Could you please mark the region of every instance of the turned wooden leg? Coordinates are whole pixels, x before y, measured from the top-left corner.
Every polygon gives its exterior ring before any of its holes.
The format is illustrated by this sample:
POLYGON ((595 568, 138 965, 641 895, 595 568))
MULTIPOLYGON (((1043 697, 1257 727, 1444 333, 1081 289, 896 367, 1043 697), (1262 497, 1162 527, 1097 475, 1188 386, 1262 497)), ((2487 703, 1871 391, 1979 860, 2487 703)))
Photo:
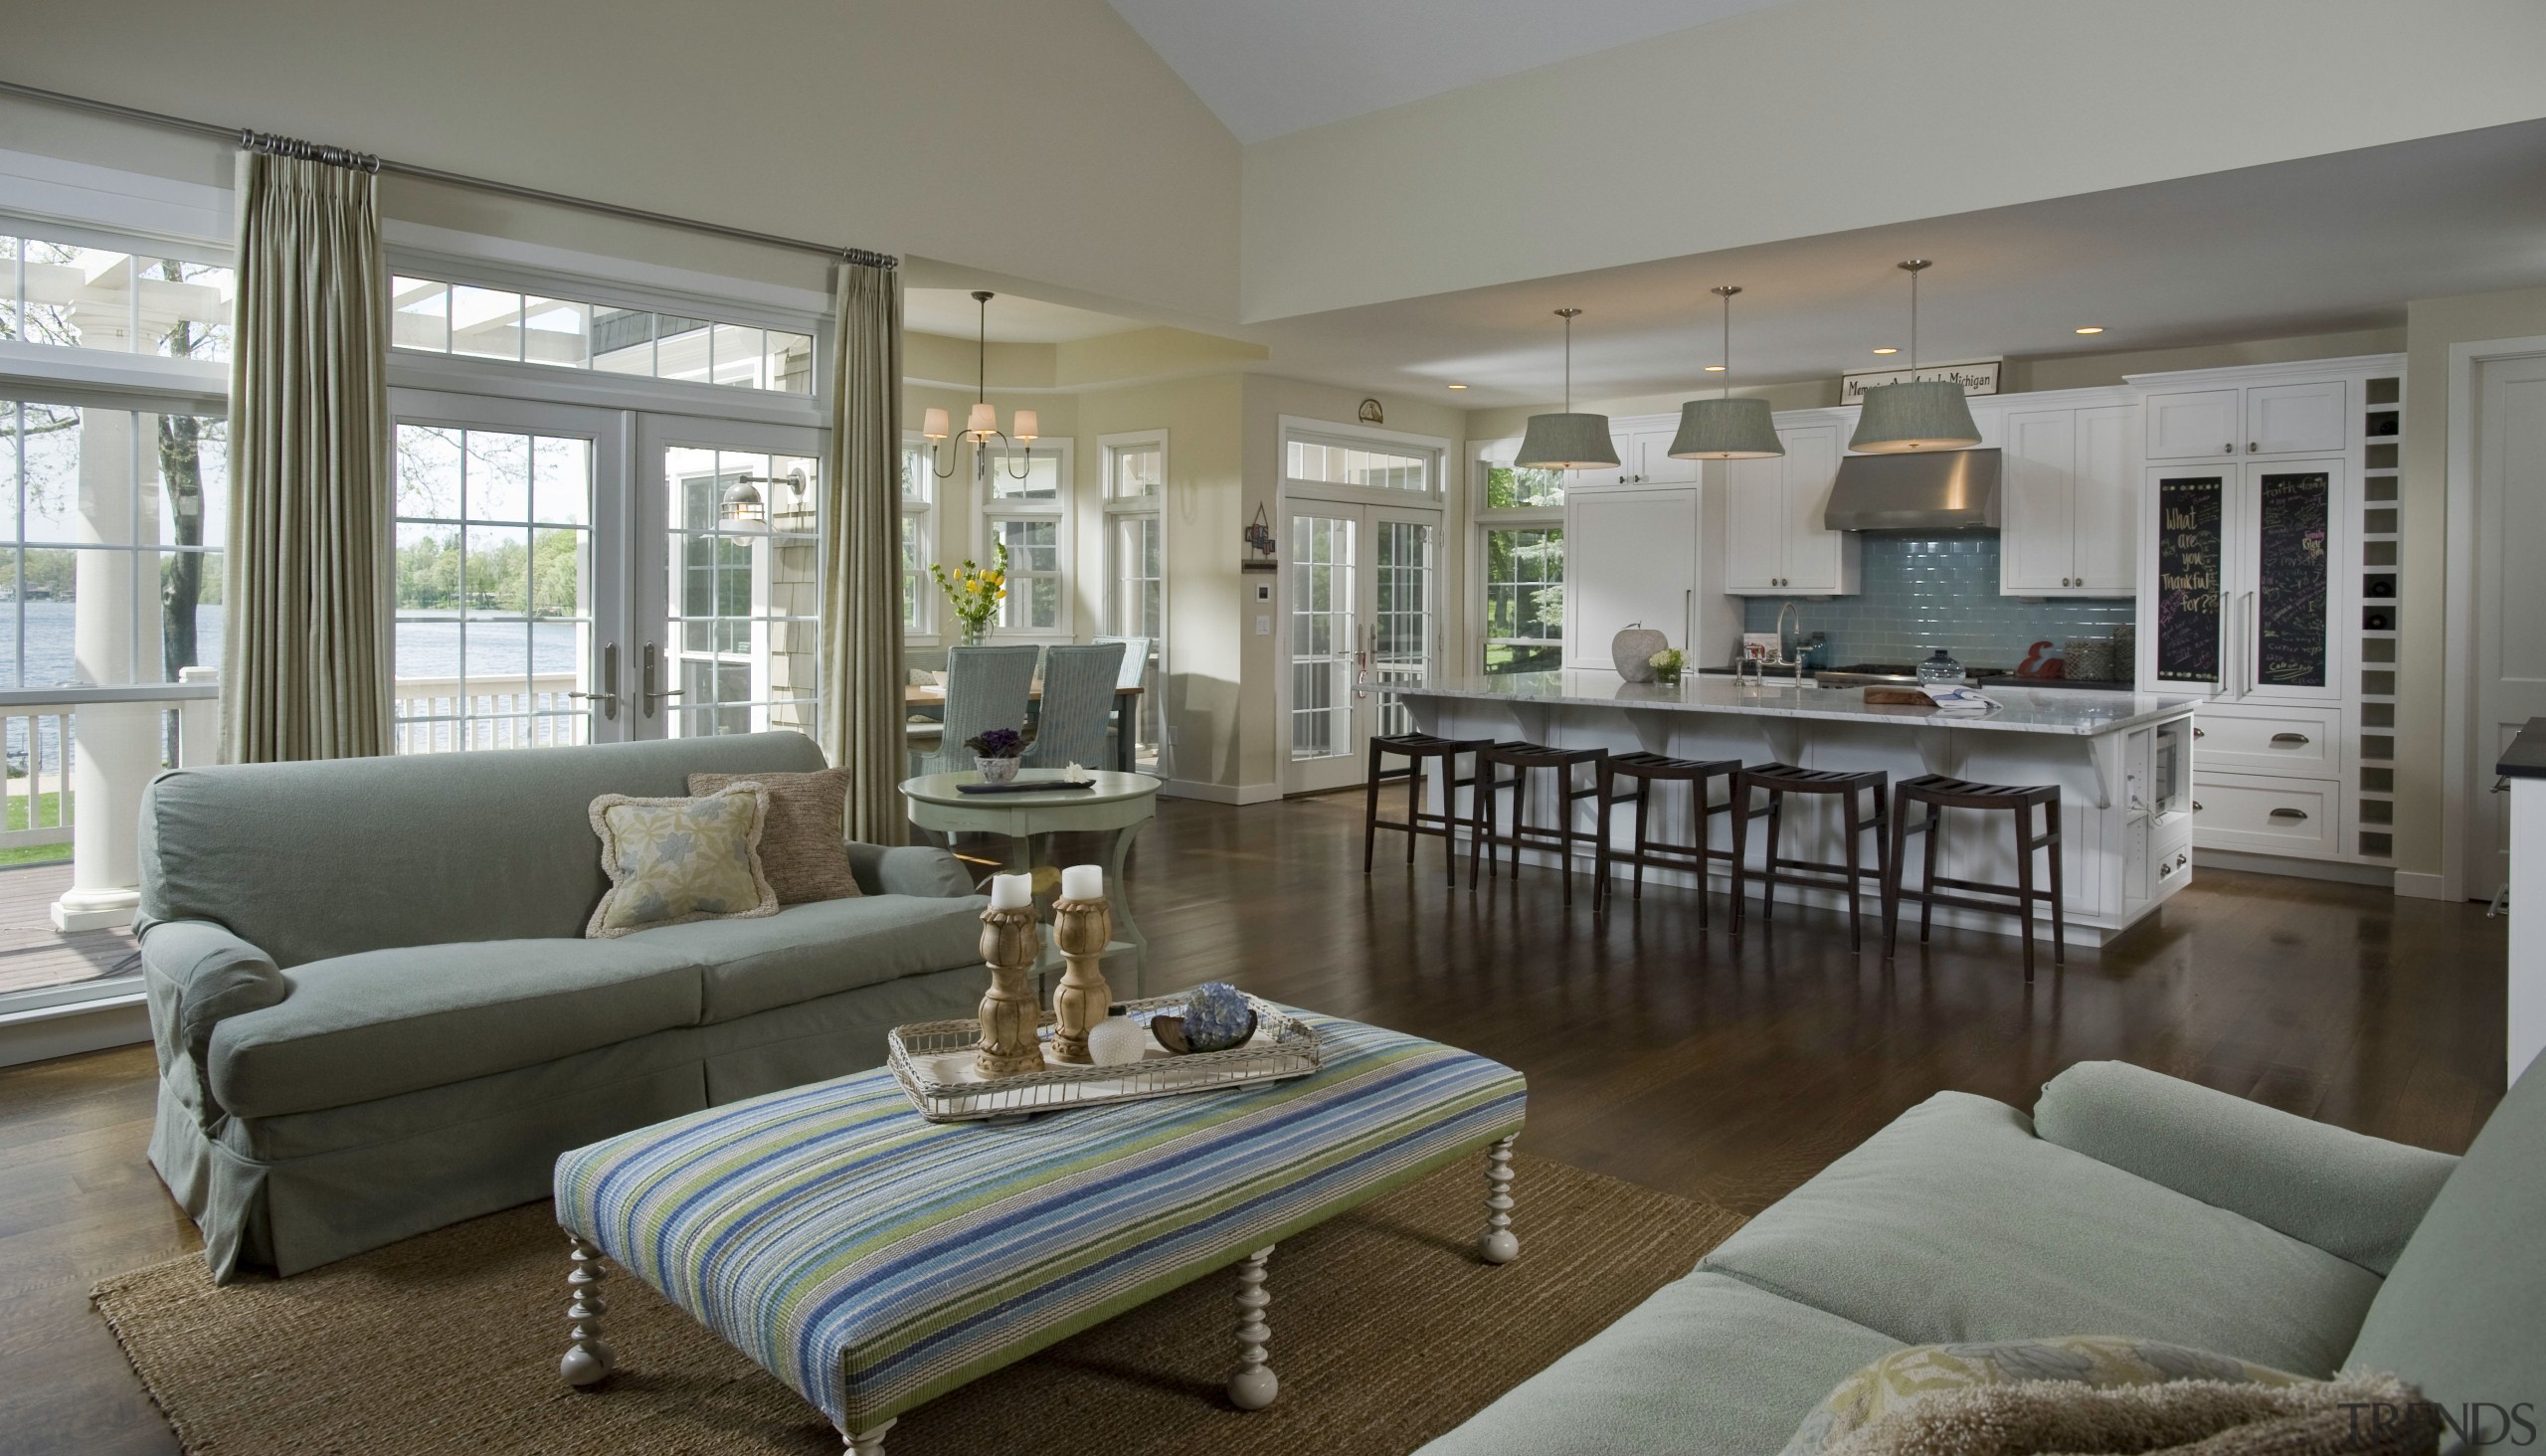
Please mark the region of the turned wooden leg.
POLYGON ((1236 1301, 1240 1314, 1239 1330, 1240 1362, 1227 1386, 1230 1399, 1241 1410, 1258 1410, 1271 1405, 1279 1392, 1279 1381, 1267 1365, 1266 1345, 1271 1335, 1263 1315, 1271 1300, 1265 1289, 1266 1265, 1274 1247, 1268 1246, 1254 1252, 1239 1267, 1240 1290, 1236 1301))
POLYGON ((1511 1231, 1511 1211, 1514 1205, 1511 1189, 1513 1178, 1511 1158, 1516 1135, 1506 1137, 1493 1144, 1488 1155, 1486 1205, 1488 1209, 1487 1227, 1479 1242, 1479 1254, 1488 1264, 1505 1264, 1517 1258, 1520 1248, 1519 1240, 1511 1231))
POLYGON ((879 1424, 861 1432, 842 1431, 846 1452, 851 1456, 884 1456, 884 1438, 897 1422, 897 1418, 888 1418, 879 1424))
POLYGON ((590 1387, 607 1377, 615 1366, 615 1357, 602 1338, 602 1318, 608 1308, 598 1292, 605 1277, 601 1250, 569 1230, 571 1267, 568 1278, 571 1301, 567 1313, 570 1324, 570 1348, 560 1362, 561 1375, 574 1387, 590 1387))

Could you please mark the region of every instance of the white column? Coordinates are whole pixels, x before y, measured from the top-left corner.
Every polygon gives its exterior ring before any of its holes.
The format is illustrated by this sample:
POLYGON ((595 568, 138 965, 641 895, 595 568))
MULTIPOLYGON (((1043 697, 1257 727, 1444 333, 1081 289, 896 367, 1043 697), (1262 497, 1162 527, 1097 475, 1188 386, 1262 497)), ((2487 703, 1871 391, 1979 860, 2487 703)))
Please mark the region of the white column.
MULTIPOLYGON (((73 735, 73 886, 52 906, 51 921, 62 933, 129 925, 138 903, 137 821, 141 794, 160 764, 159 708, 148 704, 84 704, 75 715, 73 735)), ((81 685, 121 685, 136 681, 136 652, 151 652, 148 677, 157 677, 158 622, 154 612, 142 633, 136 615, 138 557, 127 551, 82 551, 76 560, 75 676, 81 685)), ((156 444, 135 434, 136 417, 121 411, 93 409, 83 412, 78 525, 82 540, 118 545, 136 540, 135 449, 156 444)), ((140 423, 155 434, 155 416, 140 416, 140 423)))

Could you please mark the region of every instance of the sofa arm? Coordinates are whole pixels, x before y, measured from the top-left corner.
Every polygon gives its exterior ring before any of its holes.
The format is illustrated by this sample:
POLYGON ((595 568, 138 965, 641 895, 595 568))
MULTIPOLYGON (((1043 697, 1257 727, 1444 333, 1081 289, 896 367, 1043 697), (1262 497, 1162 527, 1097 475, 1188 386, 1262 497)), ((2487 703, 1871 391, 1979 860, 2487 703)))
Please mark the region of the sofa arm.
POLYGON ((861 892, 868 894, 900 894, 929 897, 958 897, 979 893, 969 873, 950 851, 930 846, 881 846, 851 840, 846 845, 850 865, 861 892))
POLYGON ((2130 1064, 2107 1061, 2076 1064, 2046 1084, 2033 1116, 2038 1136, 2205 1202, 2230 1210, 2380 1274, 2386 1275, 2457 1162, 2455 1157, 2351 1132, 2130 1064))
POLYGON ((270 956, 218 924, 198 919, 154 923, 142 936, 140 959, 157 1057, 163 1077, 171 1081, 207 1124, 227 1115, 210 1090, 207 1046, 220 1020, 279 1003, 289 995, 289 984, 270 956))

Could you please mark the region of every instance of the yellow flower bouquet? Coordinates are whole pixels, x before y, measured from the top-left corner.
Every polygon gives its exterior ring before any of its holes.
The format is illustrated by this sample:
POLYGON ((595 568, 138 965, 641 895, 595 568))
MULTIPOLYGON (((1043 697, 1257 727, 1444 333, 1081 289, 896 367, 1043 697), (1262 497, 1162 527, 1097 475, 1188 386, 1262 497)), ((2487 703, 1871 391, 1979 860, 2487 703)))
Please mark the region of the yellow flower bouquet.
POLYGON ((1005 596, 1008 553, 1003 542, 997 542, 992 566, 981 568, 969 557, 951 572, 942 564, 932 564, 931 572, 961 626, 962 639, 967 646, 981 644, 1005 596))

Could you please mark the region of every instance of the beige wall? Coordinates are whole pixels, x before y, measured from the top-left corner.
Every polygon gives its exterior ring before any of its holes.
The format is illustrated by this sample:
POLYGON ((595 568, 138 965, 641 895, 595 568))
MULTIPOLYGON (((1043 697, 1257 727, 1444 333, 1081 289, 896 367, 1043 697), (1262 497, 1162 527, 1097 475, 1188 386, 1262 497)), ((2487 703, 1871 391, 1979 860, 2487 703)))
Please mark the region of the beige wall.
MULTIPOLYGON (((2450 655, 2471 651, 2471 644, 2449 641, 2445 629, 2448 513, 2449 355, 2453 344, 2546 334, 2546 287, 2415 301, 2408 305, 2408 373, 2403 465, 2403 521, 2397 786, 2397 858, 2401 871, 2437 876, 2443 871, 2444 836, 2459 830, 2445 820, 2446 675, 2450 655)), ((2479 777, 2471 787, 2479 793, 2491 780, 2479 777)))
MULTIPOLYGON (((308 137, 435 167, 812 240, 919 255, 1161 308, 1228 318, 1236 308, 1239 152, 1235 140, 1103 0, 786 0, 708 7, 668 0, 616 0, 604 6, 549 0, 441 0, 430 7, 292 0, 132 0, 107 23, 73 6, 18 5, 8 16, 12 80, 212 122, 308 137), (1124 201, 1159 199, 1127 226, 1124 201)), ((514 205, 479 197, 464 201, 472 230, 524 237, 514 205)), ((132 158, 124 164, 227 184, 227 164, 132 158)), ((226 148, 164 139, 143 153, 214 157, 226 148)), ((398 209, 414 184, 390 185, 398 209)), ((13 132, 7 145, 44 149, 13 132)))
POLYGON ((1258 320, 2018 204, 2533 118, 2546 113, 2546 7, 2529 0, 2450 0, 2401 8, 2387 0, 2168 0, 2051 5, 2032 0, 1788 0, 1747 14, 1246 147, 1243 317, 1258 320))

